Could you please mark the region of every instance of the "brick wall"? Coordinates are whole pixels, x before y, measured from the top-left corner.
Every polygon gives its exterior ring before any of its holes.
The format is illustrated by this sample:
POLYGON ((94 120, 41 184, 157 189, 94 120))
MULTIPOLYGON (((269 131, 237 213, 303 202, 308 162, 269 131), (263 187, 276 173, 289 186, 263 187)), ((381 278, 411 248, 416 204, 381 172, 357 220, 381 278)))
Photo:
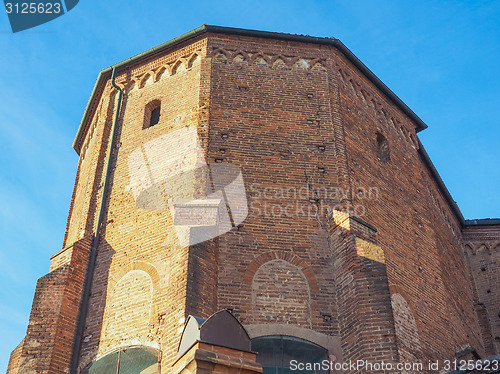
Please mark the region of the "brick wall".
MULTIPOLYGON (((108 147, 116 93, 106 80, 100 84, 82 147, 65 239, 65 246, 93 234, 102 191, 105 155, 112 151, 111 187, 105 200, 104 216, 79 365, 80 369, 120 346, 139 343, 162 351, 162 372, 170 373, 185 318, 189 314, 205 317, 227 307, 251 331, 265 331, 264 325, 314 332, 317 341, 340 341, 341 349, 332 353, 338 359, 400 360, 449 358, 467 344, 484 354, 485 328, 478 321, 474 302, 475 292, 462 255, 461 228, 420 155, 414 124, 339 52, 331 46, 279 40, 208 33, 118 70, 117 82, 125 91, 113 151, 108 147), (210 190, 210 173, 205 165, 214 163, 239 166, 248 194, 248 218, 217 238, 189 246, 179 244, 182 234, 189 240, 196 230, 177 227, 192 218, 204 225, 208 223, 184 214, 194 206, 182 203, 173 208, 171 198, 203 198, 210 190), (199 169, 162 181, 178 165, 172 160, 177 151, 182 164, 199 169), (159 124, 147 128, 152 103, 161 105, 159 124), (194 155, 188 156, 193 135, 198 143, 194 155)), ((70 258, 64 251, 53 259, 50 275, 65 268, 70 258)), ((482 294, 482 280, 475 274, 478 298, 495 309, 493 285, 489 297, 482 294)), ((34 305, 45 300, 41 290, 37 293, 34 305)), ((32 319, 46 322, 48 317, 32 315, 32 319)), ((31 345, 29 331, 23 347, 31 345)), ((223 199, 238 199, 229 192, 223 199)), ((63 360, 71 357, 69 346, 63 360)), ((225 205, 216 206, 218 216, 225 205)), ((60 301, 50 304, 61 309, 60 301)))
POLYGON ((250 195, 251 214, 239 229, 220 237, 219 308, 232 307, 244 323, 250 323, 251 295, 244 277, 251 262, 268 251, 292 253, 312 268, 320 291, 311 293, 312 328, 328 334, 338 334, 337 316, 338 300, 326 290, 338 286, 331 272, 335 257, 325 231, 328 207, 340 208, 362 218, 377 228, 378 244, 385 255, 388 281, 392 290, 403 290, 421 339, 422 360, 451 357, 464 346, 469 345, 483 349, 479 326, 473 304, 473 295, 470 280, 462 275, 466 265, 461 252, 460 226, 419 153, 415 125, 406 116, 335 49, 297 43, 219 35, 210 39, 212 62, 211 128, 208 159, 220 158, 241 167, 250 195), (387 140, 389 159, 380 159, 377 132, 387 140), (298 198, 282 192, 301 188, 308 192, 298 198), (335 316, 329 326, 320 317, 325 314, 335 316))
POLYGON ((11 357, 8 370, 9 373, 58 373, 68 372, 75 335, 81 297, 83 290, 83 280, 86 272, 91 239, 85 238, 65 249, 52 258, 51 271, 46 275, 38 280, 30 316, 30 320, 24 340, 16 349, 11 357))
POLYGON ((310 290, 307 281, 299 268, 283 260, 274 260, 267 262, 258 269, 252 280, 252 304, 251 319, 252 323, 283 323, 306 327, 311 327, 310 295, 310 290))
POLYGON ((376 229, 358 218, 337 210, 333 210, 330 217, 331 233, 331 238, 336 257, 334 269, 337 293, 339 329, 342 340, 342 352, 345 360, 366 360, 372 362, 399 362, 401 358, 398 351, 388 282, 385 256, 383 250, 377 244, 376 229))
POLYGON ((392 294, 402 289, 405 299, 413 313, 419 333, 424 360, 451 357, 464 346, 470 345, 482 352, 482 343, 479 333, 479 327, 473 305, 473 297, 470 279, 464 274, 466 267, 461 251, 460 224, 453 214, 423 161, 415 132, 416 125, 370 83, 354 66, 334 50, 339 88, 340 111, 345 130, 347 161, 350 188, 352 192, 352 210, 378 229, 377 236, 386 258, 387 272, 392 294), (376 134, 382 134, 387 141, 390 159, 381 159, 376 134), (365 191, 373 191, 371 196, 365 191))
POLYGON ((487 354, 491 355, 500 353, 500 285, 498 280, 500 272, 500 225, 469 225, 464 228, 463 232, 464 246, 464 250, 469 264, 476 289, 478 306, 485 338, 489 343, 487 346, 487 354))
MULTIPOLYGON (((83 338, 80 367, 84 367, 97 358, 120 346, 139 343, 160 349, 163 353, 164 371, 168 373, 168 368, 176 354, 179 335, 178 328, 182 326, 187 309, 186 300, 190 294, 191 277, 197 271, 190 268, 195 257, 190 254, 193 249, 180 247, 173 225, 173 217, 161 192, 162 184, 157 184, 159 194, 148 191, 138 199, 134 189, 138 181, 133 178, 137 168, 132 155, 134 151, 149 163, 167 156, 171 149, 160 144, 169 133, 191 126, 197 128, 203 109, 200 103, 201 67, 206 43, 202 40, 182 46, 164 55, 156 57, 121 72, 116 79, 125 91, 116 140, 118 145, 113 155, 112 187, 107 198, 104 229, 100 241, 89 311, 83 338), (145 114, 146 105, 155 99, 161 103, 160 121, 156 126, 144 128, 145 121, 149 120, 145 114)), ((188 197, 200 192, 188 188, 193 179, 181 179, 177 187, 188 197)), ((148 164, 153 173, 162 172, 154 169, 154 165, 148 164)), ((207 312, 197 314, 207 316, 207 312)), ((103 103, 107 100, 103 94, 103 103)))
POLYGON ((209 54, 212 64, 210 108, 210 135, 207 156, 209 160, 221 159, 241 168, 247 191, 249 214, 245 221, 237 228, 219 238, 218 309, 230 308, 245 326, 263 323, 288 323, 298 326, 304 326, 328 335, 338 335, 337 309, 332 268, 334 258, 330 246, 326 215, 318 214, 316 190, 337 185, 334 133, 332 126, 330 79, 324 62, 316 59, 327 55, 316 46, 259 39, 214 35, 209 38, 209 54), (300 298, 300 302, 295 305, 288 301, 300 298))

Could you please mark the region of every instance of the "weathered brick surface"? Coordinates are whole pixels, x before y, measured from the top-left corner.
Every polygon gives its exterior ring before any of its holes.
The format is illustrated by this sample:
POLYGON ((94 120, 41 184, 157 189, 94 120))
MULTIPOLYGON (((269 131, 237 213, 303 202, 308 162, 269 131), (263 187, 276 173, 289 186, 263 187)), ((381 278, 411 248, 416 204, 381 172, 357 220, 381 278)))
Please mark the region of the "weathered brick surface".
POLYGON ((85 237, 59 253, 66 261, 59 261, 56 255, 52 260, 51 272, 38 280, 26 335, 23 341, 16 350, 10 361, 8 371, 10 373, 61 373, 68 372, 70 361, 83 286, 83 280, 86 272, 91 239, 85 237))
POLYGON ((391 294, 391 299, 395 325, 396 333, 398 340, 398 344, 400 357, 400 361, 410 363, 421 361, 421 345, 415 318, 408 304, 402 295, 398 293, 391 294))
POLYGON ((9 365, 7 369, 7 374, 17 374, 19 371, 19 363, 21 356, 24 343, 24 338, 23 340, 12 352, 9 359, 9 365))
POLYGON ((224 373, 233 374, 251 374, 262 373, 262 366, 255 361, 256 357, 256 353, 240 351, 233 349, 217 346, 205 343, 196 343, 193 347, 182 356, 175 364, 172 369, 172 373, 177 374, 188 374, 192 373, 203 374, 220 374, 224 373))
POLYGON ((500 274, 500 225, 469 225, 463 231, 464 251, 466 255, 474 281, 477 294, 478 307, 484 336, 488 343, 486 348, 488 354, 492 354, 500 352, 500 284, 499 280, 500 274))
POLYGON ((418 149, 414 124, 386 98, 374 89, 352 65, 339 55, 337 69, 342 117, 345 128, 348 165, 352 190, 376 188, 378 192, 376 198, 367 198, 356 193, 352 194, 352 207, 364 213, 363 218, 376 227, 378 240, 385 253, 390 289, 403 289, 405 299, 414 315, 421 342, 423 356, 426 360, 450 357, 463 346, 470 345, 482 352, 483 347, 479 334, 479 327, 473 307, 473 299, 471 283, 466 275, 466 267, 461 251, 460 225, 424 164, 418 149), (387 140, 390 152, 390 161, 384 161, 377 157, 377 132, 382 133, 387 140))
MULTIPOLYGON (((159 209, 156 195, 147 196, 151 201, 144 207, 138 207, 132 189, 130 156, 137 148, 151 159, 165 157, 171 149, 164 147, 154 147, 154 142, 161 136, 188 126, 198 126, 201 109, 200 100, 201 64, 206 42, 201 41, 175 50, 168 54, 133 67, 127 72, 119 74, 116 81, 123 86, 125 92, 117 136, 118 147, 115 151, 112 177, 112 187, 107 199, 105 227, 100 243, 89 311, 84 334, 80 367, 88 365, 91 361, 117 347, 137 342, 160 349, 167 365, 175 357, 179 335, 178 328, 182 325, 186 312, 186 300, 190 292, 191 276, 198 271, 189 268, 195 256, 190 256, 191 248, 180 248, 173 226, 173 217, 168 209, 159 209), (149 128, 144 128, 145 106, 153 100, 161 101, 161 112, 159 124, 149 128), (134 287, 139 292, 129 292, 128 287, 123 288, 123 277, 136 278, 134 287), (138 320, 113 324, 108 319, 121 320, 120 316, 135 315, 138 320), (141 269, 140 280, 131 274, 139 262, 147 265, 141 269), (137 305, 149 305, 150 312, 140 311, 137 305), (157 278, 156 282, 149 282, 148 278, 157 278), (147 292, 150 283, 153 290, 147 292), (135 325, 124 329, 127 324, 135 325), (125 297, 120 290, 127 293, 125 297)), ((180 186, 186 193, 186 199, 198 192, 188 188, 189 180, 185 180, 186 186, 180 186)), ((212 310, 201 313, 196 309, 197 315, 208 316, 212 310)))
POLYGON ((274 260, 266 263, 259 268, 253 278, 252 285, 252 312, 251 321, 254 323, 283 323, 306 327, 311 326, 309 287, 306 279, 301 273, 300 269, 285 261, 281 260, 274 260))
MULTIPOLYGON (((473 279, 462 254, 462 229, 423 159, 415 131, 416 125, 333 46, 255 37, 208 33, 118 70, 116 82, 125 90, 116 135, 116 149, 109 150, 110 132, 116 95, 107 75, 100 84, 81 149, 64 246, 94 234, 102 189, 106 156, 112 151, 110 189, 105 197, 104 216, 79 365, 80 369, 120 346, 140 344, 157 348, 162 354, 162 373, 171 373, 184 320, 188 314, 204 317, 227 307, 252 331, 263 331, 266 324, 312 331, 319 341, 339 340, 342 346, 329 354, 339 360, 404 361, 452 358, 463 347, 472 346, 482 354, 495 351, 489 325, 498 336, 499 290, 494 282, 498 266, 493 245, 487 258, 481 249, 468 256, 473 279), (171 199, 205 198, 215 182, 205 164, 234 165, 240 168, 247 191, 248 216, 241 224, 219 237, 192 246, 181 246, 177 236, 193 234, 187 228, 182 235, 173 224, 212 226, 225 208, 224 199, 245 203, 230 189, 216 206, 193 205, 181 200, 173 207, 171 199), (182 164, 199 168, 162 182, 162 178, 176 168, 173 153, 181 154, 182 164), (161 104, 159 123, 147 128, 152 106, 161 104), (194 128, 200 142, 198 151, 190 155, 190 131, 194 128), (156 160, 170 160, 171 165, 159 165, 156 160), (489 271, 476 270, 487 262, 489 271), (182 142, 176 140, 179 133, 186 134, 182 142)), ((34 306, 51 299, 52 308, 61 308, 62 294, 72 288, 59 279, 49 293, 36 292, 34 306)), ((51 278, 71 265, 71 252, 63 251, 52 259, 51 278)), ((34 338, 30 329, 21 350, 36 361, 39 353, 28 349, 34 338)), ((71 355, 69 347, 61 357, 48 348, 44 354, 66 363, 71 355)), ((32 315, 32 320, 49 324, 49 317, 32 315)), ((67 324, 56 327, 73 338, 67 324)), ((40 331, 40 336, 55 339, 51 332, 40 331)), ((73 284, 76 296, 84 282, 73 284)))
MULTIPOLYGON (((220 237, 219 246, 218 308, 231 308, 244 324, 277 323, 291 323, 309 328, 328 335, 338 335, 336 292, 332 270, 334 258, 329 241, 329 233, 325 214, 317 213, 317 191, 337 186, 335 136, 332 124, 330 77, 327 72, 328 61, 319 61, 318 58, 327 58, 328 52, 311 45, 215 35, 209 39, 209 52, 212 59, 210 130, 208 160, 222 159, 241 168, 248 193, 250 214, 240 227, 220 237), (292 307, 287 298, 301 298, 300 303, 292 307), (281 287, 282 295, 278 295, 278 282, 286 283, 286 287, 281 287), (303 284, 301 292, 296 288, 299 284, 303 284), (271 277, 275 271, 278 279, 271 277)), ((333 195, 332 202, 336 204, 340 200, 333 195)))

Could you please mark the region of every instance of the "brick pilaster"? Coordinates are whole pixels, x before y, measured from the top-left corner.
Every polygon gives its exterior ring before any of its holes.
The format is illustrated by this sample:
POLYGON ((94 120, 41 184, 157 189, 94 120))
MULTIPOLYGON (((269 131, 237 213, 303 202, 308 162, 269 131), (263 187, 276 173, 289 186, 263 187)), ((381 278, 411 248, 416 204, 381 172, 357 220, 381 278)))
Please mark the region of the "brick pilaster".
POLYGON ((335 276, 337 280, 338 290, 339 320, 344 356, 344 360, 366 360, 372 362, 395 362, 399 361, 388 281, 386 271, 384 252, 376 243, 375 233, 376 229, 356 218, 344 213, 334 211, 330 221, 332 229, 331 234, 332 241, 336 256, 335 276))
POLYGON ((78 316, 85 275, 88 263, 88 256, 90 249, 90 238, 85 238, 60 252, 52 258, 51 271, 38 280, 26 335, 22 343, 13 353, 9 362, 8 373, 31 373, 44 374, 69 372, 78 316))

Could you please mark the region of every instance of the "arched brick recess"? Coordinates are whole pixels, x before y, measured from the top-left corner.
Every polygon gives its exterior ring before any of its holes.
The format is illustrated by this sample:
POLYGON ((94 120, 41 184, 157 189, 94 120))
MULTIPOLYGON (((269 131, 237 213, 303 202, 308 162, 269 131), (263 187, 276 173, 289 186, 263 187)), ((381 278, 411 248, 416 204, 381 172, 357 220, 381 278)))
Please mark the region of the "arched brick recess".
POLYGON ((157 270, 155 266, 147 262, 141 261, 134 261, 131 265, 131 269, 134 270, 141 270, 147 273, 150 277, 153 284, 153 287, 156 288, 159 286, 160 277, 157 270))
MULTIPOLYGON (((159 273, 156 267, 152 264, 148 262, 142 261, 133 261, 117 270, 114 277, 110 276, 108 283, 108 289, 113 291, 119 280, 120 280, 128 273, 133 270, 142 270, 148 274, 152 282, 153 290, 152 297, 153 307, 151 317, 151 323, 155 322, 157 310, 154 309, 158 307, 159 298, 161 294, 160 277, 159 273)), ((108 297, 106 294, 103 294, 103 298, 108 297)))
POLYGON ((121 346, 145 342, 149 331, 149 324, 151 313, 153 290, 153 283, 151 278, 148 273, 142 270, 131 270, 120 279, 116 284, 106 306, 106 312, 105 324, 103 327, 102 343, 99 348, 100 353, 121 346))
POLYGON ((240 50, 236 50, 238 51, 234 51, 231 55, 231 61, 234 61, 238 55, 241 55, 243 60, 245 61, 249 61, 250 59, 250 58, 249 54, 244 51, 240 50))
POLYGON ((132 270, 141 270, 145 272, 150 276, 153 285, 154 291, 159 287, 160 277, 158 272, 155 266, 150 263, 143 261, 134 261, 129 264, 115 271, 115 276, 113 277, 110 276, 109 281, 108 288, 113 289, 119 281, 132 270))
POLYGON ((256 63, 261 60, 263 60, 267 66, 268 64, 269 66, 269 57, 263 54, 263 53, 258 52, 251 55, 250 62, 252 63, 256 63))
POLYGON ((314 270, 308 262, 289 252, 283 252, 271 251, 262 254, 254 259, 248 266, 243 277, 244 282, 249 285, 251 284, 257 270, 265 263, 273 260, 280 259, 285 261, 299 268, 300 270, 307 280, 311 292, 315 293, 319 291, 318 283, 315 276, 314 270))
POLYGON ((399 353, 401 362, 410 362, 408 363, 418 362, 421 357, 421 344, 415 319, 411 310, 408 304, 404 298, 400 293, 393 293, 391 296, 391 301, 393 312, 396 334, 398 342, 399 353))
POLYGON ((299 268, 295 265, 281 259, 274 259, 263 264, 255 273, 252 282, 252 310, 251 319, 253 323, 287 323, 304 327, 311 327, 311 319, 310 292, 307 280, 299 268))
POLYGON ((276 61, 279 60, 283 61, 286 67, 290 67, 290 59, 280 54, 276 55, 271 57, 271 65, 274 66, 275 66, 276 61))
POLYGON ((227 60, 230 56, 230 52, 229 52, 224 49, 220 48, 217 48, 212 51, 212 53, 208 56, 212 58, 219 57, 221 54, 227 60))

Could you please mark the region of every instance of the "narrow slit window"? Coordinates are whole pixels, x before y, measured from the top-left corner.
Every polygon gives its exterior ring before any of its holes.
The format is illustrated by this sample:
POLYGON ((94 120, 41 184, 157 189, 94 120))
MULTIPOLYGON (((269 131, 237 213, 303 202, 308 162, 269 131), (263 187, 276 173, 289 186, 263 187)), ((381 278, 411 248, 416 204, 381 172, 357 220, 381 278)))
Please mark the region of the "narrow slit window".
POLYGON ((387 140, 384 135, 380 134, 382 133, 377 132, 376 136, 378 152, 378 157, 379 157, 381 161, 385 162, 390 161, 390 154, 389 145, 387 140))
POLYGON ((149 127, 153 126, 157 124, 158 124, 160 117, 160 107, 157 107, 153 109, 151 113, 149 127))
POLYGON ((145 129, 153 126, 159 123, 161 115, 161 105, 159 100, 154 100, 146 105, 145 112, 144 124, 143 128, 145 129))

